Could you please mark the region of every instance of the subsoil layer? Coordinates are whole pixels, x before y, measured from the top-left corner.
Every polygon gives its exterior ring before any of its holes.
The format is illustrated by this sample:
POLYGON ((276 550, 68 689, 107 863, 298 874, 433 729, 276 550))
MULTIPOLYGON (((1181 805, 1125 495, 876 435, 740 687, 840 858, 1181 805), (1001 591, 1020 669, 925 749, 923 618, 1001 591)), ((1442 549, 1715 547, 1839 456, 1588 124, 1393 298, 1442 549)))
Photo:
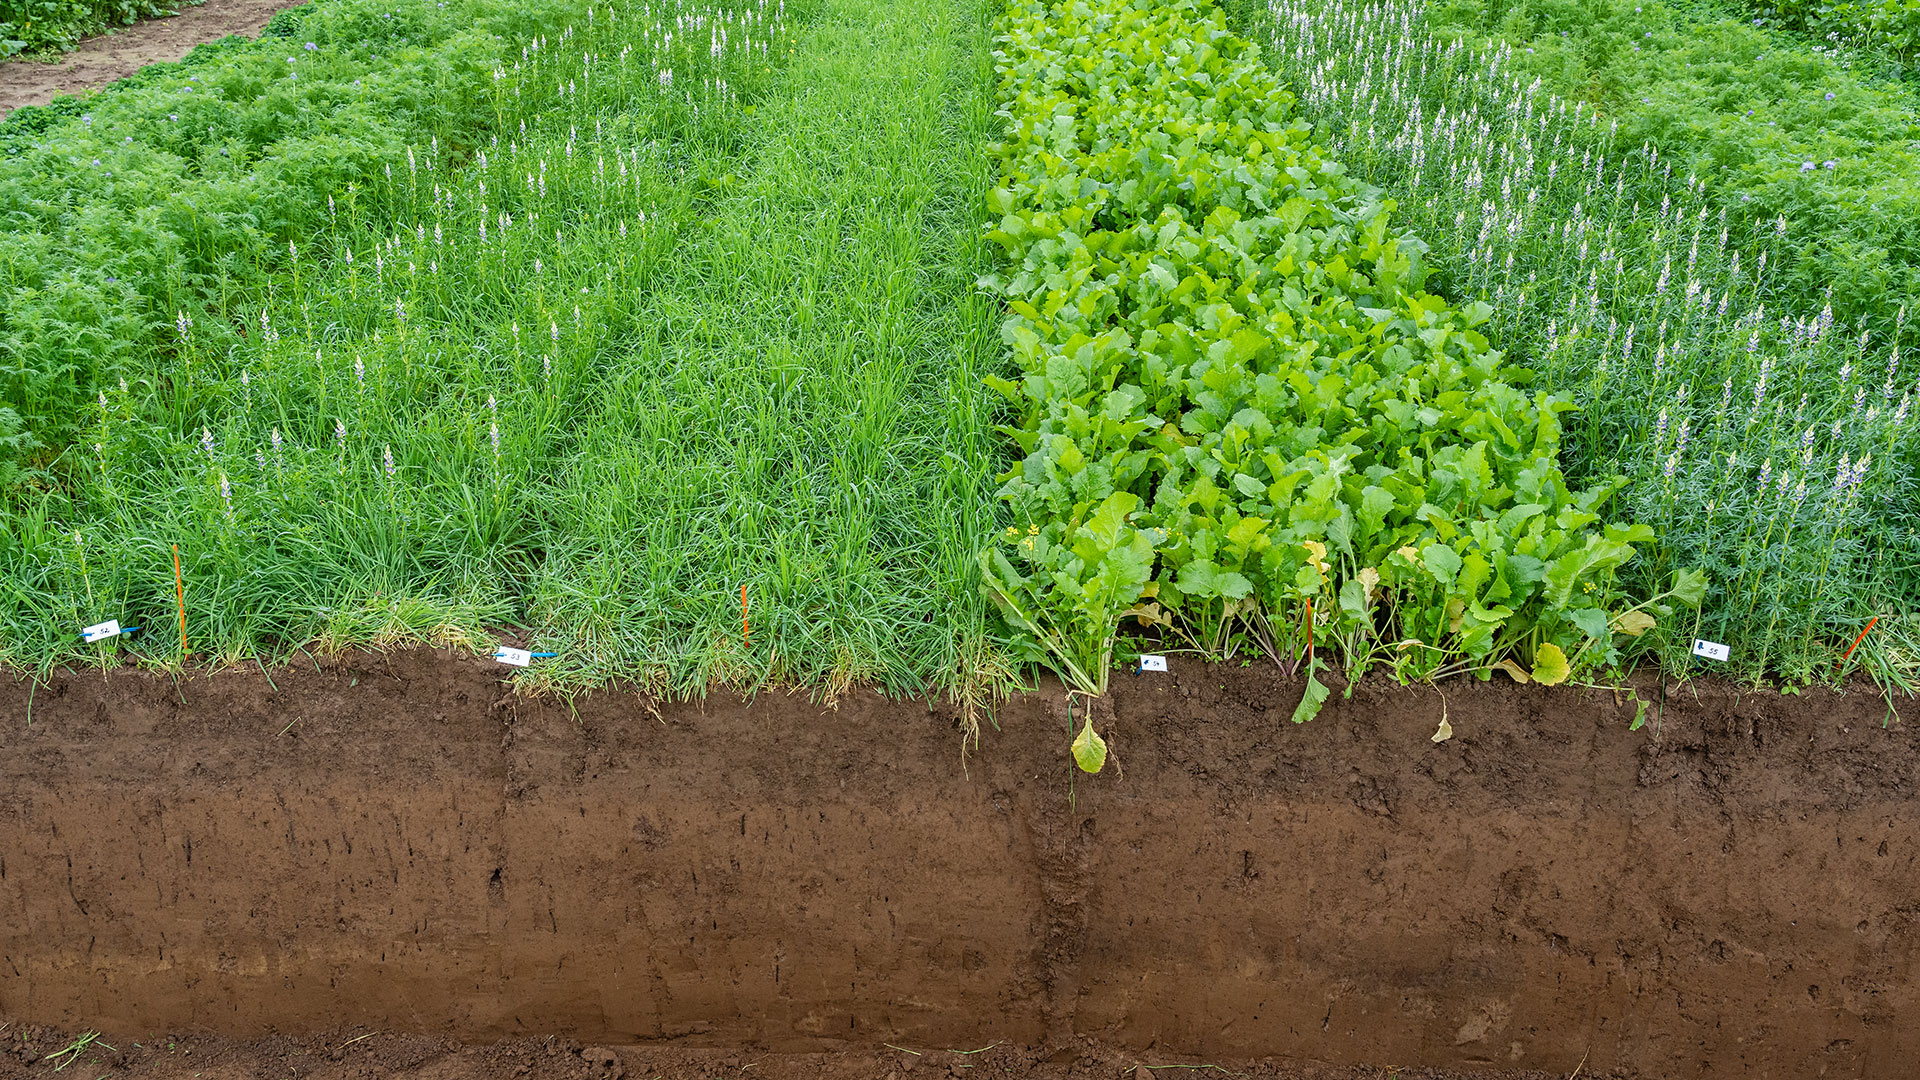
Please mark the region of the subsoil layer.
MULTIPOLYGON (((1199 1062, 1162 1053, 1142 1055, 1083 1040, 1073 1046, 1048 1050, 993 1045, 969 1048, 871 1048, 815 1053, 778 1053, 757 1049, 693 1049, 658 1045, 585 1045, 569 1037, 524 1038, 476 1047, 442 1037, 349 1032, 304 1038, 271 1037, 242 1041, 206 1037, 160 1036, 108 1047, 93 1043, 73 1056, 71 1074, 132 1080, 279 1080, 290 1077, 318 1080, 747 1080, 1188 1080, 1231 1076, 1245 1080, 1460 1080, 1566 1080, 1566 1074, 1534 1071, 1459 1072, 1418 1068, 1338 1067, 1256 1061, 1199 1062)), ((27 1038, 0 1044, 0 1077, 47 1080, 68 1055, 45 1058, 74 1044, 74 1033, 29 1028, 27 1038)))
POLYGON ((235 34, 256 36, 277 11, 296 6, 306 0, 208 0, 199 6, 183 8, 176 16, 145 20, 84 41, 54 62, 25 56, 0 61, 0 119, 24 105, 45 105, 59 95, 77 94, 131 75, 151 63, 178 61, 197 45, 235 34))
POLYGON ((425 649, 174 678, 122 670, 0 684, 0 1018, 0 1076, 51 1070, 43 1055, 96 1028, 132 1076, 915 1076, 1119 1076, 1142 1065, 1219 1064, 1265 1077, 1381 1077, 1394 1065, 1549 1076, 1896 1077, 1919 1061, 1920 861, 1920 737, 1871 690, 1783 697, 1716 684, 1638 685, 1658 706, 1648 726, 1631 733, 1632 703, 1607 692, 1481 684, 1416 689, 1364 682, 1305 726, 1286 722, 1302 686, 1262 664, 1121 677, 1097 716, 1117 759, 1097 778, 1070 771, 1066 698, 1054 687, 1008 701, 965 761, 952 709, 853 691, 829 707, 786 693, 674 703, 627 691, 549 698, 514 694, 494 663, 425 649), (1435 744, 1444 698, 1452 739, 1435 744))

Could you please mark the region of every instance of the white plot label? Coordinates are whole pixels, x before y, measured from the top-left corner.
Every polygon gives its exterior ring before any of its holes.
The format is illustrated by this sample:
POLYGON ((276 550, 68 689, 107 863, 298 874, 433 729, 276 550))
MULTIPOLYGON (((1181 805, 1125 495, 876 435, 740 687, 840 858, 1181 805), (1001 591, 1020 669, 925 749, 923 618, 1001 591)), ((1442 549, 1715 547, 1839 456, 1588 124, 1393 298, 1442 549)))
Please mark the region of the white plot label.
POLYGON ((1701 639, 1695 639, 1692 650, 1694 655, 1709 659, 1723 662, 1729 660, 1731 651, 1728 645, 1711 642, 1701 639))
POLYGON ((520 649, 502 646, 497 648, 493 658, 498 662, 512 666, 523 667, 530 666, 532 655, 529 651, 520 649))
POLYGON ((85 642, 92 643, 104 640, 122 634, 122 629, 117 620, 110 620, 84 628, 81 633, 85 642))
POLYGON ((1165 656, 1156 654, 1142 654, 1140 658, 1140 671, 1154 671, 1165 672, 1169 670, 1165 656))

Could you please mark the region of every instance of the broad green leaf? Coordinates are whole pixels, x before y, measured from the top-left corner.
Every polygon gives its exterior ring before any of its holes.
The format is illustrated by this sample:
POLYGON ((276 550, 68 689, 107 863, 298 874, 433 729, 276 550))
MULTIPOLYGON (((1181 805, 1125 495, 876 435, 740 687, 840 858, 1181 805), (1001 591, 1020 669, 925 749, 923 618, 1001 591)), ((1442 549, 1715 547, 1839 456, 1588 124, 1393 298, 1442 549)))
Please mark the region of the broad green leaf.
POLYGON ((1378 531, 1382 526, 1388 513, 1393 509, 1394 499, 1391 493, 1384 488, 1370 485, 1361 491, 1361 507, 1359 517, 1362 526, 1361 533, 1365 535, 1378 531))
POLYGON ((1450 546, 1440 543, 1426 545, 1421 552, 1423 563, 1430 573, 1445 586, 1451 584, 1462 565, 1462 559, 1450 546))
POLYGON ((1103 547, 1112 548, 1118 543, 1120 531, 1125 527, 1127 518, 1139 505, 1139 498, 1129 492, 1119 491, 1108 496, 1084 528, 1091 537, 1103 547))
POLYGON ((1002 395, 1007 400, 1016 402, 1020 399, 1021 388, 1020 384, 993 374, 986 374, 982 380, 986 386, 1002 395))
POLYGON ((1708 585, 1708 579, 1705 571, 1697 569, 1682 569, 1676 573, 1671 593, 1673 599, 1689 607, 1698 607, 1704 599, 1708 585))
POLYGON ((1631 558, 1634 552, 1631 546, 1625 543, 1589 534, 1585 545, 1552 561, 1545 574, 1547 604, 1552 607, 1565 607, 1576 585, 1583 580, 1590 581, 1605 571, 1618 566, 1631 558))
POLYGON ((1338 597, 1340 609, 1356 624, 1361 623, 1366 619, 1368 610, 1367 593, 1365 585, 1359 579, 1349 579, 1340 586, 1338 597))
POLYGON ((1252 546, 1256 539, 1269 523, 1264 519, 1256 517, 1244 517, 1227 530, 1226 540, 1229 547, 1241 551, 1248 551, 1252 546))
POLYGON ((1218 567, 1208 559, 1195 559, 1181 568, 1176 579, 1176 585, 1181 592, 1189 596, 1208 597, 1219 595, 1220 587, 1218 567))
POLYGON ((1547 507, 1537 503, 1529 503, 1516 506, 1503 513, 1499 519, 1499 527, 1501 531, 1510 535, 1517 534, 1527 522, 1545 512, 1547 507))
POLYGON ((1595 640, 1604 640, 1610 635, 1609 623, 1606 613, 1597 607, 1583 606, 1566 612, 1566 617, 1588 637, 1595 640))
POLYGON ((1314 718, 1320 710, 1330 694, 1329 689, 1314 677, 1314 670, 1310 668, 1307 675, 1306 687, 1302 698, 1291 716, 1291 721, 1297 724, 1306 722, 1314 718))
POLYGON ((1539 559, 1527 555, 1515 554, 1507 557, 1505 578, 1516 594, 1524 594, 1533 585, 1541 581, 1545 571, 1545 564, 1539 559))

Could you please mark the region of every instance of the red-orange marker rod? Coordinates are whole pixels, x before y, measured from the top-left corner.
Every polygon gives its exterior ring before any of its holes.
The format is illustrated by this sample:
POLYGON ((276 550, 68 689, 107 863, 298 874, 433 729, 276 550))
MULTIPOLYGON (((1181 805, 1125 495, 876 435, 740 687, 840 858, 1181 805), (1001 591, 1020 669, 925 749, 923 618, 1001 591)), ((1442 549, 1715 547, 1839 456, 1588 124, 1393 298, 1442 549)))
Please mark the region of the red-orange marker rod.
POLYGON ((172 549, 175 573, 180 637, 183 658, 190 656, 187 646, 186 627, 186 620, 184 606, 184 588, 178 549, 178 544, 173 544, 172 549))
POLYGON ((1314 658, 1314 635, 1313 606, 1311 596, 1306 601, 1306 623, 1307 653, 1310 675, 1313 668, 1314 658))
POLYGON ((1878 621, 1879 616, 1874 616, 1856 638, 1854 642, 1843 656, 1841 661, 1836 666, 1836 674, 1841 670, 1859 644, 1878 621))
POLYGON ((743 583, 740 590, 743 626, 743 639, 746 647, 750 648, 751 644, 750 633, 750 626, 748 618, 747 586, 743 583))

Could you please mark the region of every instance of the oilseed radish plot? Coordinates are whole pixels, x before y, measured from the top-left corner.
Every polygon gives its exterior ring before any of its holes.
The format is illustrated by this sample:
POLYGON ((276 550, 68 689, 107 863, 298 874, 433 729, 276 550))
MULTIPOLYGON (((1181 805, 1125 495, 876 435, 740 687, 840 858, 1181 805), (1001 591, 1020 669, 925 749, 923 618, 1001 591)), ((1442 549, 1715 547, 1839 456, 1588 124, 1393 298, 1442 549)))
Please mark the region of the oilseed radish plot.
MULTIPOLYGON (((1654 531, 1602 517, 1614 485, 1571 490, 1557 467, 1563 401, 1504 381, 1500 354, 1478 330, 1493 312, 1484 302, 1460 309, 1424 291, 1420 247, 1396 234, 1383 192, 1352 181, 1290 114, 1291 99, 1212 5, 1069 4, 1008 8, 1000 86, 1014 120, 994 197, 1013 268, 989 282, 1010 299, 1005 329, 1025 376, 998 384, 1024 407, 1015 435, 1026 455, 1002 488, 1017 520, 983 566, 990 589, 1071 684, 1094 695, 1104 690, 1120 620, 1165 625, 1200 654, 1225 659, 1244 649, 1282 661, 1304 654, 1315 635, 1358 676, 1377 661, 1407 679, 1508 665, 1514 675, 1554 683, 1619 661, 1614 643, 1701 599, 1705 579, 1684 568, 1660 594, 1634 602, 1615 575, 1654 531)), ((1298 720, 1325 696, 1314 682, 1298 720)))

